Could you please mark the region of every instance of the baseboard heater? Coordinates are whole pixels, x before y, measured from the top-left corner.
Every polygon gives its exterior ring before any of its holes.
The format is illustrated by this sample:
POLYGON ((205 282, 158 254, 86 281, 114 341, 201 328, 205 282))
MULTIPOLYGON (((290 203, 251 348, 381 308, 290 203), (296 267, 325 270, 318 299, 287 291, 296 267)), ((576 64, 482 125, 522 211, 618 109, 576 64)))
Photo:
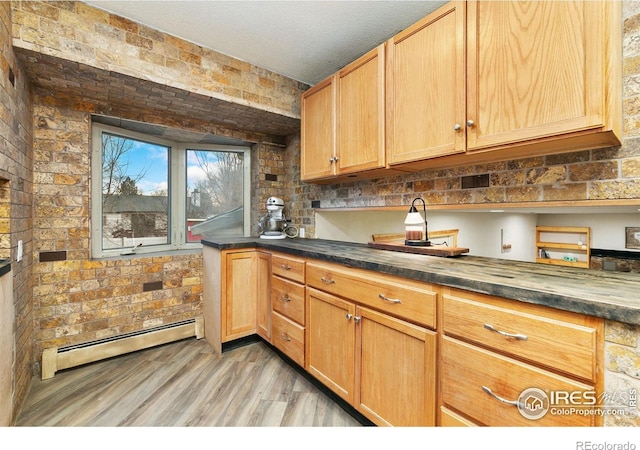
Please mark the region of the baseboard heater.
POLYGON ((195 318, 161 326, 101 339, 80 344, 63 347, 53 347, 42 350, 42 372, 41 376, 43 380, 53 378, 57 371, 105 359, 191 337, 204 338, 204 323, 202 315, 195 318))

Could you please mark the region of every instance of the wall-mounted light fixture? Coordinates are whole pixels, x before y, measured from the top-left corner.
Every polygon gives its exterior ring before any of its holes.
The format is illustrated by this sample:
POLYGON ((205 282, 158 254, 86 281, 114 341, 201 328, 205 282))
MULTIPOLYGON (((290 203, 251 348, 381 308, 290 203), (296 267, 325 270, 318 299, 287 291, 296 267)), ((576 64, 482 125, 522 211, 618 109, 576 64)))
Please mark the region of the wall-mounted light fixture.
POLYGON ((412 246, 429 246, 432 244, 428 239, 428 229, 426 217, 426 202, 421 198, 415 198, 412 203, 409 211, 404 222, 405 226, 405 245, 412 246), (416 201, 422 201, 424 217, 420 214, 415 206, 416 201))

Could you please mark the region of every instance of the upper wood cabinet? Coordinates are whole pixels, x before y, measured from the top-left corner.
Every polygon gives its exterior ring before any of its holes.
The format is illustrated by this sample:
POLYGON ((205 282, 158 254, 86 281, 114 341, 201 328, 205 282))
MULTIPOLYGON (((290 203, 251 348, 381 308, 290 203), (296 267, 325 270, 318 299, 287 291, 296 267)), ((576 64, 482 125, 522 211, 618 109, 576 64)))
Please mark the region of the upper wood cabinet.
POLYGON ((302 136, 301 179, 305 181, 361 172, 385 167, 385 150, 384 133, 385 129, 384 66, 385 62, 384 45, 380 45, 349 65, 303 94, 302 101, 302 136))
POLYGON ((451 2, 426 17, 389 40, 387 46, 387 141, 386 145, 389 164, 397 164, 457 153, 465 152, 465 133, 459 131, 465 123, 465 45, 464 39, 465 11, 464 2, 451 2))
POLYGON ((384 167, 385 163, 385 97, 384 92, 385 58, 384 45, 380 45, 340 71, 337 76, 337 156, 338 173, 348 173, 384 167))
POLYGON ((335 175, 335 131, 336 127, 335 98, 335 77, 332 76, 305 92, 302 97, 301 114, 301 181, 321 179, 335 175))
POLYGON ((452 1, 387 41, 384 47, 380 46, 302 95, 302 181, 334 180, 338 175, 355 176, 450 167, 619 145, 622 137, 622 24, 621 1, 568 0, 564 1, 452 1), (386 101, 383 109, 375 99, 383 92, 386 101), (379 67, 384 56, 386 70, 376 73, 373 65, 379 67), (384 157, 377 144, 384 138, 384 157), (379 121, 381 111, 385 117, 384 125, 379 121))
POLYGON ((598 1, 511 1, 505 2, 480 1, 467 3, 467 119, 471 125, 466 128, 468 151, 474 151, 514 145, 544 145, 550 141, 557 141, 560 148, 568 142, 584 148, 607 144, 617 144, 621 126, 620 2, 598 1))

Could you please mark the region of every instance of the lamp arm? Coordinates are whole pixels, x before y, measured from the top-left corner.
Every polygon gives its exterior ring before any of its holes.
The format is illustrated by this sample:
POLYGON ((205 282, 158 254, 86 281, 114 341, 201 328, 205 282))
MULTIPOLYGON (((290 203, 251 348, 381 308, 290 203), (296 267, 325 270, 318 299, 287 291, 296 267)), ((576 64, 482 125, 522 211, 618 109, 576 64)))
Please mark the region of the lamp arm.
POLYGON ((412 202, 411 208, 417 211, 417 210, 414 205, 414 203, 418 200, 422 202, 423 206, 424 217, 425 225, 425 240, 428 240, 428 226, 426 217, 426 203, 424 199, 420 197, 416 197, 412 202))

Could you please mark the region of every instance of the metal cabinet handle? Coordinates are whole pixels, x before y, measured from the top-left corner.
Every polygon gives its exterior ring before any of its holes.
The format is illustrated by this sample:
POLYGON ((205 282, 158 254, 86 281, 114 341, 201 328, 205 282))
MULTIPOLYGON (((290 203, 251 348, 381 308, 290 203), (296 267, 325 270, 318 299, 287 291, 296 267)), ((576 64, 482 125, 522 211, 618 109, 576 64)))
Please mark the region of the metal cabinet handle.
POLYGON ((281 332, 280 336, 282 340, 286 342, 290 342, 291 341, 291 337, 290 339, 286 334, 282 333, 281 332))
POLYGON ((462 129, 462 126, 458 123, 456 123, 453 128, 455 130, 453 131, 458 131, 462 129))
POLYGON ((497 333, 503 336, 516 339, 519 340, 526 340, 529 338, 525 335, 521 334, 514 334, 501 331, 493 327, 492 325, 485 323, 484 328, 497 333))
POLYGON ((334 162, 334 158, 333 157, 329 157, 329 162, 332 163, 334 162))
POLYGON ((279 266, 284 270, 291 270, 291 266, 288 265, 283 263, 279 266))
POLYGON ((291 300, 291 298, 286 294, 281 294, 281 299, 285 302, 290 302, 291 300))
POLYGON ((474 120, 473 120, 470 119, 466 121, 467 128, 468 127, 473 127, 475 124, 474 120))
POLYGON ((494 398, 503 403, 515 406, 518 406, 518 401, 511 401, 501 397, 493 393, 491 389, 485 386, 482 386, 482 390, 493 397, 494 398))
POLYGON ((349 313, 345 313, 347 314, 345 315, 348 322, 353 316, 353 315, 349 313))
POLYGON ((387 297, 384 294, 380 293, 379 296, 379 298, 388 302, 398 304, 402 303, 400 299, 395 299, 387 297))
POLYGON ((324 277, 321 277, 321 281, 325 283, 326 284, 333 284, 336 282, 332 279, 328 279, 324 277))
POLYGON ((361 317, 359 316, 355 316, 354 318, 354 322, 357 323, 359 323, 361 319, 361 317))

